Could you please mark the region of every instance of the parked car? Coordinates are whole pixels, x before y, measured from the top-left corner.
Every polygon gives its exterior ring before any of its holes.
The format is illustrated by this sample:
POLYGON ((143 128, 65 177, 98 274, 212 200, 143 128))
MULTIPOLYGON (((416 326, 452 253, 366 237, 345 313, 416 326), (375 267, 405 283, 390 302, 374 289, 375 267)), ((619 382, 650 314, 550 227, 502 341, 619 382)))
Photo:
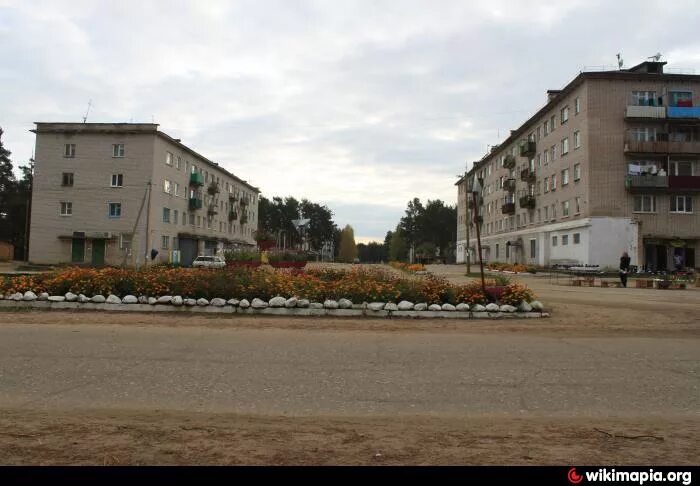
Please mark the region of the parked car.
POLYGON ((193 261, 192 265, 193 267, 216 268, 225 268, 226 264, 223 258, 218 256, 199 256, 193 261))

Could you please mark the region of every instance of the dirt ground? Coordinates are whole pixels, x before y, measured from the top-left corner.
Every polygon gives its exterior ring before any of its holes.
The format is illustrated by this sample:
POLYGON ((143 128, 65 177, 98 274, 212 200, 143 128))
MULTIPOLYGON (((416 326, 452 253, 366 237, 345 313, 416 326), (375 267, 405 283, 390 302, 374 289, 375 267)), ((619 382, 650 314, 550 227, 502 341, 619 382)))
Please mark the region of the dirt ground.
MULTIPOLYGON (((324 417, 274 417, 158 411, 82 410, 63 411, 1 410, 0 415, 0 464, 255 464, 286 465, 352 464, 375 465, 408 464, 664 464, 693 465, 698 463, 700 417, 636 417, 583 419, 496 417, 407 417, 346 418, 324 417)), ((78 312, 51 312, 50 324, 81 324, 89 320, 89 325, 238 327, 256 329, 286 329, 361 330, 370 332, 519 333, 596 336, 685 337, 695 340, 700 334, 700 289, 675 290, 572 288, 544 277, 517 277, 530 285, 553 314, 546 319, 483 321, 387 319, 323 319, 264 317, 178 316, 177 322, 167 315, 78 312)), ((46 312, 0 312, 0 324, 46 321, 46 312)), ((460 266, 439 266, 438 272, 456 283, 466 280, 460 266)))

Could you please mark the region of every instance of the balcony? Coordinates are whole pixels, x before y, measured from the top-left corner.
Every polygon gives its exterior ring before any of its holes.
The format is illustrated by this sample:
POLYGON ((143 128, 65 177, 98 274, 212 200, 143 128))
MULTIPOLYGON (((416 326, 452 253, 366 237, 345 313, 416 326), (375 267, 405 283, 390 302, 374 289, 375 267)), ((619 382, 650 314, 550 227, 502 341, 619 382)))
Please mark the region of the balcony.
POLYGON ((511 154, 509 154, 505 156, 503 163, 503 167, 510 169, 514 168, 516 164, 516 160, 514 156, 511 154))
POLYGON ((503 190, 509 192, 514 192, 516 187, 516 180, 514 179, 505 179, 503 183, 503 190))
POLYGON ((218 214, 218 207, 214 204, 213 204, 209 206, 207 211, 208 215, 212 216, 218 214))
POLYGON ((648 106, 628 105, 626 111, 626 118, 637 118, 658 119, 662 119, 666 118, 666 108, 662 106, 648 106))
POLYGON ((520 176, 521 180, 528 183, 532 183, 536 182, 536 174, 534 170, 527 169, 523 169, 520 174, 520 176))
POLYGON ((667 114, 668 118, 700 118, 700 107, 696 107, 676 106, 675 107, 669 106, 667 109, 667 114))
POLYGON ((502 214, 511 214, 511 215, 515 213, 515 203, 504 203, 501 208, 502 214))
POLYGON ((661 190, 669 188, 669 177, 665 176, 641 175, 628 175, 625 180, 625 186, 629 191, 642 190, 661 190))
POLYGON ((203 175, 197 172, 195 172, 190 174, 190 186, 201 186, 204 184, 203 175))
POLYGON ((536 201, 534 196, 530 195, 526 195, 519 198, 519 204, 521 208, 534 209, 536 205, 536 201))
POLYGON ((674 134, 671 134, 671 140, 669 140, 669 134, 663 133, 656 133, 656 140, 642 141, 638 140, 634 140, 629 137, 625 142, 624 149, 625 153, 645 153, 668 154, 700 154, 700 140, 680 141, 672 140, 674 134))
POLYGON ((188 208, 189 206, 189 210, 197 210, 202 209, 203 203, 201 198, 190 198, 188 208))
POLYGON ((669 178, 668 187, 673 190, 694 191, 700 191, 700 176, 676 176, 672 175, 668 177, 669 178))
POLYGON ((215 182, 211 182, 208 187, 207 190, 208 193, 213 196, 214 195, 218 194, 220 191, 219 185, 215 182))
POLYGON ((536 151, 536 142, 534 141, 527 140, 520 143, 520 155, 524 157, 530 157, 535 155, 536 151))

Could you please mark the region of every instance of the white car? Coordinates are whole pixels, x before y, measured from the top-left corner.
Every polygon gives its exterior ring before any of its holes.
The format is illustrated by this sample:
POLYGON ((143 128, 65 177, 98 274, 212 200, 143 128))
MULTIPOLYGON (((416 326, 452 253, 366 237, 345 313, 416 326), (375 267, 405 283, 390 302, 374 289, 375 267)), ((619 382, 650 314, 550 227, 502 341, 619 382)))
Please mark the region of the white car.
POLYGON ((192 265, 193 267, 216 268, 224 268, 226 265, 225 261, 222 257, 216 256, 199 256, 193 261, 192 265))

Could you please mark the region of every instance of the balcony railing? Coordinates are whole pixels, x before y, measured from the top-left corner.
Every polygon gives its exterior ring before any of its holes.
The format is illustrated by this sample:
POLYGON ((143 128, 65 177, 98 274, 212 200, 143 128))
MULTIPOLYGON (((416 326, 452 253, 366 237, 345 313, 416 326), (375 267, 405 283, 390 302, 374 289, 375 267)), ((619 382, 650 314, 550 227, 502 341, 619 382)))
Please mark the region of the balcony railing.
POLYGON ((505 203, 501 206, 502 214, 514 214, 515 212, 515 203, 505 203))
POLYGON ((202 208, 203 204, 202 199, 200 198, 190 198, 189 200, 189 204, 188 206, 190 210, 197 210, 202 208))
POLYGON ((534 209, 536 205, 536 201, 534 196, 530 195, 526 195, 519 198, 519 204, 521 208, 534 209))
POLYGON ((520 143, 520 155, 525 157, 529 157, 535 155, 536 151, 536 142, 534 141, 527 140, 520 143))
POLYGON ((530 183, 534 183, 536 180, 536 175, 535 171, 528 169, 523 169, 520 174, 520 176, 521 180, 530 183))
POLYGON ((190 174, 190 185, 193 186, 202 186, 204 183, 203 175, 197 172, 195 172, 190 174))
POLYGON ((628 105, 626 111, 626 118, 644 118, 661 119, 666 118, 666 108, 662 106, 648 106, 628 105))
POLYGON ((667 109, 667 116, 670 118, 700 118, 700 107, 682 107, 678 106, 676 107, 669 106, 667 109))
POLYGON ((509 154, 505 156, 503 164, 504 167, 509 169, 514 168, 516 164, 516 160, 514 156, 511 154, 509 154))
POLYGON ((700 191, 700 176, 676 176, 672 175, 668 177, 669 181, 668 185, 670 189, 675 189, 687 191, 700 191))
POLYGON ((642 189, 646 190, 651 189, 667 189, 669 186, 669 178, 666 176, 642 175, 628 175, 625 180, 625 185, 628 190, 642 189))
POLYGON ((624 151, 631 153, 649 153, 672 154, 700 154, 700 140, 682 141, 674 141, 672 133, 669 141, 669 134, 663 133, 656 133, 656 140, 643 141, 635 140, 629 136, 625 142, 624 151))
POLYGON ((515 179, 505 179, 503 183, 503 190, 509 192, 514 192, 516 187, 516 183, 515 179))

